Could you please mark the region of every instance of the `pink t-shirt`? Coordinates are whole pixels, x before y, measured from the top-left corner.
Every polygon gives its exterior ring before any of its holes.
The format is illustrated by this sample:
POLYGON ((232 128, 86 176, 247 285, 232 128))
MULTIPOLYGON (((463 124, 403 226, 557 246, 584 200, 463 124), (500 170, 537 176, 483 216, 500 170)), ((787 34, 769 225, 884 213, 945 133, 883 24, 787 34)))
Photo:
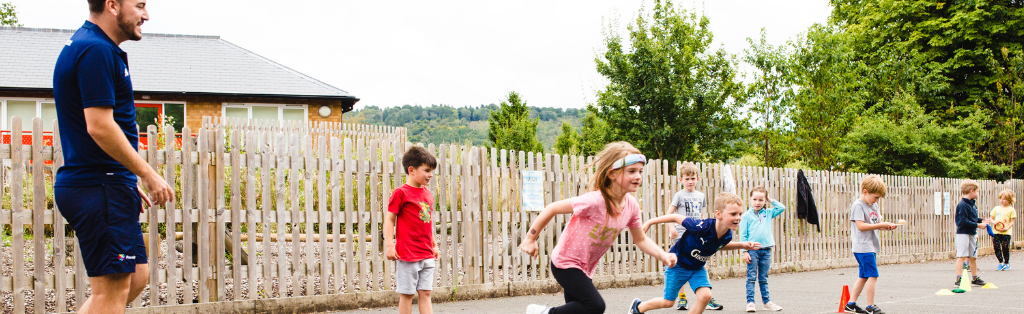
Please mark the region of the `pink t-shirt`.
POLYGON ((552 263, 557 267, 562 269, 575 268, 582 270, 591 278, 594 270, 600 259, 607 251, 613 243, 616 237, 625 227, 632 228, 641 228, 641 221, 640 208, 636 199, 627 193, 624 209, 617 217, 609 217, 606 225, 606 202, 599 191, 592 191, 570 199, 573 209, 573 215, 560 236, 557 244, 552 252, 552 263))

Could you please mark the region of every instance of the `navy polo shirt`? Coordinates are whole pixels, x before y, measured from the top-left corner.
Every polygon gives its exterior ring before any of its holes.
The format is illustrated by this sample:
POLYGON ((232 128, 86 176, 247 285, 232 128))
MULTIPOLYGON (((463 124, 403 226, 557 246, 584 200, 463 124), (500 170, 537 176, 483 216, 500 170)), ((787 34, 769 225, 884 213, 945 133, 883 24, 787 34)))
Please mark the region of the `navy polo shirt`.
POLYGON ((53 78, 53 88, 60 131, 60 140, 66 162, 57 172, 54 186, 91 186, 103 184, 137 184, 137 176, 102 150, 88 133, 84 113, 85 108, 97 106, 113 107, 113 118, 134 149, 138 149, 138 134, 133 93, 126 53, 107 36, 99 26, 87 21, 66 43, 57 60, 53 78))
POLYGON ((732 240, 732 234, 731 230, 727 230, 726 234, 719 239, 716 228, 716 219, 706 219, 702 220, 691 218, 686 218, 681 224, 686 230, 679 241, 669 250, 677 255, 677 263, 675 267, 681 267, 688 270, 698 270, 703 268, 709 258, 732 240))

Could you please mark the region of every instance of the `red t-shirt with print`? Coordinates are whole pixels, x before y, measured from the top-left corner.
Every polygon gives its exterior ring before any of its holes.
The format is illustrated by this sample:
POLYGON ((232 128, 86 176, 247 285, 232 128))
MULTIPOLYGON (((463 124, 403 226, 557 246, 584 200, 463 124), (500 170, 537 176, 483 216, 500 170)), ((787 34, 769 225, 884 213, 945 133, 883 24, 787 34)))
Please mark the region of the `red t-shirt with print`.
POLYGON ((389 201, 388 211, 397 215, 396 230, 395 234, 396 240, 395 246, 398 257, 401 261, 412 262, 434 258, 433 251, 434 246, 432 217, 434 198, 431 192, 425 187, 417 188, 404 184, 395 190, 389 201))

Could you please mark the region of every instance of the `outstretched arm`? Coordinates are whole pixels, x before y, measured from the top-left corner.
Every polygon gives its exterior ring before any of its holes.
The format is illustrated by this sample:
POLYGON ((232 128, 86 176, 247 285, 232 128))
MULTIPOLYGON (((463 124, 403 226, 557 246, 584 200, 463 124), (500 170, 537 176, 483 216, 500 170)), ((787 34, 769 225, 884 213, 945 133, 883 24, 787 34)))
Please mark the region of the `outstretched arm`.
POLYGON ((647 237, 642 229, 638 228, 630 228, 630 232, 633 238, 634 244, 644 253, 656 258, 665 264, 666 268, 675 265, 677 257, 673 254, 664 251, 651 239, 647 237))
POLYGON ((757 242, 752 242, 749 241, 745 242, 731 242, 722 247, 722 250, 733 250, 737 249, 752 250, 756 250, 761 248, 761 244, 757 242))
POLYGON ((686 217, 676 214, 669 214, 661 216, 649 220, 643 224, 642 231, 646 233, 650 226, 654 224, 667 223, 673 222, 677 223, 681 223, 686 217))
POLYGON ((561 201, 555 202, 548 205, 543 209, 531 226, 530 230, 519 247, 522 251, 528 254, 534 258, 536 258, 538 254, 538 250, 536 241, 539 236, 539 234, 556 214, 573 214, 573 208, 570 200, 566 199, 561 201))

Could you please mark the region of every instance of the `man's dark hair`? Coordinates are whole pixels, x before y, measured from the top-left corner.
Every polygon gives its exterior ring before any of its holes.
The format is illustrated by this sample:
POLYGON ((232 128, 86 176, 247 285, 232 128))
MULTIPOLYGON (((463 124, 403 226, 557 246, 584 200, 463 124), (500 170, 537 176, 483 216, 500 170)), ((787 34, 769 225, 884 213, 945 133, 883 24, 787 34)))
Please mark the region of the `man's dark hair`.
POLYGON ((422 165, 426 165, 433 169, 437 169, 437 162, 433 155, 424 148, 418 146, 414 146, 404 153, 402 160, 402 165, 407 175, 409 167, 417 168, 422 165))
MULTIPOLYGON (((88 0, 90 12, 95 13, 101 13, 104 9, 105 4, 107 0, 88 0)), ((120 3, 123 1, 121 0, 115 0, 116 2, 120 3)))

